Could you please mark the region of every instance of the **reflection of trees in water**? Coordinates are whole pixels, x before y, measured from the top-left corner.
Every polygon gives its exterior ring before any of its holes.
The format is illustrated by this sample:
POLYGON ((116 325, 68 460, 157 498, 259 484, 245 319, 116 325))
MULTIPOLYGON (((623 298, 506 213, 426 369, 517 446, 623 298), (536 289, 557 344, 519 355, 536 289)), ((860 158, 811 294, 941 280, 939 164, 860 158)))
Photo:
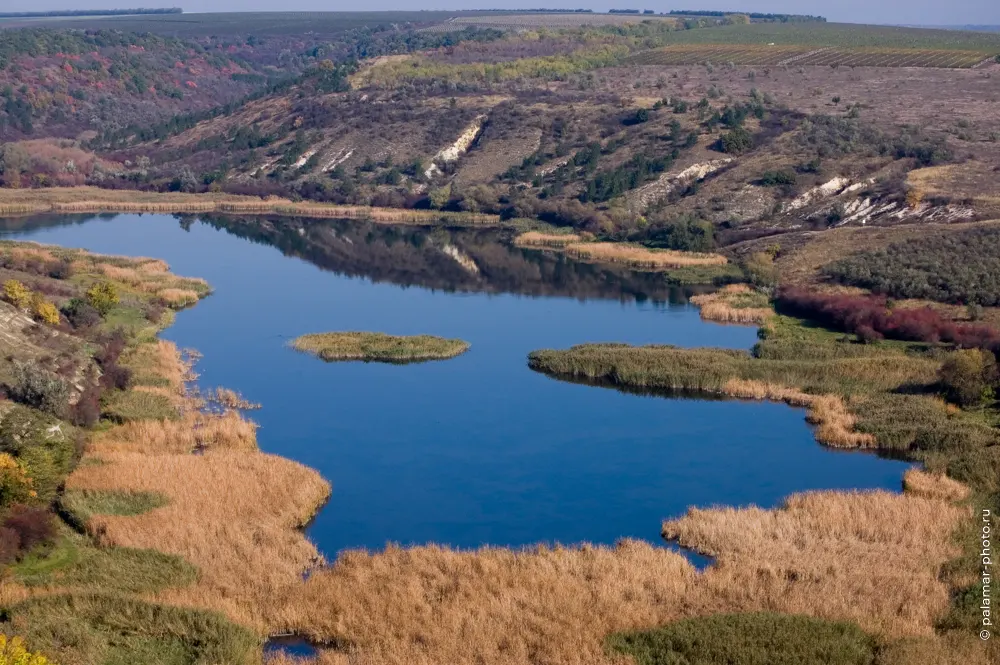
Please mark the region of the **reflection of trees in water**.
POLYGON ((53 213, 46 213, 37 215, 0 218, 0 233, 9 233, 22 232, 46 228, 83 224, 96 219, 109 220, 116 218, 117 213, 105 213, 97 214, 89 213, 75 214, 53 213))
POLYGON ((275 247, 285 254, 309 261, 322 269, 381 282, 449 291, 511 293, 534 296, 553 296, 650 301, 658 303, 685 303, 696 290, 668 286, 662 274, 635 272, 620 268, 577 262, 559 254, 513 247, 507 240, 505 232, 494 229, 453 229, 387 225, 354 220, 334 220, 216 215, 200 215, 197 219, 242 238, 275 247))
MULTIPOLYGON (((491 229, 455 229, 387 225, 355 220, 333 220, 278 217, 174 214, 184 230, 201 221, 245 240, 278 248, 284 255, 302 258, 325 270, 380 282, 458 292, 514 293, 523 295, 651 301, 657 303, 685 303, 692 294, 706 290, 668 286, 662 274, 634 272, 623 268, 577 262, 560 254, 512 247, 507 232, 491 229)), ((50 214, 0 219, 0 233, 10 233, 114 219, 117 213, 95 214, 50 214)))

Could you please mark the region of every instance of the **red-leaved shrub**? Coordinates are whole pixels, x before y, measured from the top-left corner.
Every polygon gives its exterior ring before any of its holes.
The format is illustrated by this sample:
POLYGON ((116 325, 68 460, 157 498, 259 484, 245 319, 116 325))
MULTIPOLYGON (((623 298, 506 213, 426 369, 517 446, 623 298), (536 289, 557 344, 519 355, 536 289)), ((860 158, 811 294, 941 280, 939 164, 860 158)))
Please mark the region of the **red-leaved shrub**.
POLYGON ((858 335, 862 341, 869 342, 884 338, 931 343, 950 343, 962 348, 977 348, 1000 351, 1000 331, 986 325, 956 323, 946 319, 931 307, 909 308, 888 308, 886 297, 822 293, 798 287, 780 289, 776 297, 776 307, 779 312, 815 321, 827 327, 858 335))
POLYGON ((19 547, 22 552, 27 552, 37 545, 51 542, 55 537, 56 529, 52 513, 44 508, 19 505, 14 505, 3 522, 3 528, 11 530, 19 536, 19 547))

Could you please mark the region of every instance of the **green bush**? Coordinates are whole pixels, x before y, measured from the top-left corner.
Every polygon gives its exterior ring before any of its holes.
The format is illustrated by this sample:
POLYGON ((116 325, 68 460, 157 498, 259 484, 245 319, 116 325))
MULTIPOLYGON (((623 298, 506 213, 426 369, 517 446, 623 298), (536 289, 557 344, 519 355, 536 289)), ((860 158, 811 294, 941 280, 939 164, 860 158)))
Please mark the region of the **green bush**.
POLYGON ((769 187, 794 185, 796 182, 796 176, 793 172, 785 170, 779 170, 777 171, 768 171, 763 174, 759 181, 760 185, 769 187))
POLYGON ((21 362, 16 359, 13 363, 13 381, 8 387, 8 396, 14 401, 56 416, 62 416, 68 408, 69 394, 69 385, 58 376, 41 367, 36 361, 21 362))
POLYGON ((114 284, 107 282, 102 282, 94 285, 86 291, 86 295, 87 301, 93 308, 99 312, 101 316, 106 316, 120 301, 120 297, 114 284))
POLYGON ((876 641, 857 626, 846 622, 832 622, 804 616, 763 613, 748 613, 711 616, 682 620, 654 630, 616 635, 608 639, 610 650, 632 656, 638 665, 870 665, 875 661, 876 641))
POLYGON ((754 145, 754 139, 752 134, 746 129, 742 127, 736 127, 721 136, 718 143, 718 149, 725 153, 729 154, 740 155, 752 149, 754 145))
POLYGON ((71 471, 78 456, 76 435, 70 426, 38 411, 19 405, 14 405, 7 410, 0 421, 0 450, 16 458, 31 478, 38 502, 49 503, 54 499, 60 486, 71 471))
POLYGON ((996 359, 992 352, 975 349, 964 349, 950 354, 943 364, 939 372, 939 381, 948 400, 963 407, 974 407, 993 400, 995 396, 994 389, 998 379, 996 359))

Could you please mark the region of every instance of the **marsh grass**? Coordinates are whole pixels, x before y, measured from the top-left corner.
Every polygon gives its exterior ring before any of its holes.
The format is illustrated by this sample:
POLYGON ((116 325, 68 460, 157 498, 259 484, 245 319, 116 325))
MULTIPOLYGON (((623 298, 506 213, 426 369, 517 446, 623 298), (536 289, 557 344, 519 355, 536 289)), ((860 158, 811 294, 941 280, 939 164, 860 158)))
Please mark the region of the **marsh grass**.
POLYGON ((165 495, 145 492, 107 491, 65 491, 60 500, 61 509, 71 515, 73 523, 83 525, 95 514, 106 515, 139 515, 166 505, 169 501, 165 495))
POLYGON ((74 533, 65 533, 52 549, 31 554, 12 568, 13 580, 36 592, 71 589, 133 594, 154 593, 170 587, 183 587, 194 582, 198 576, 197 570, 182 558, 154 550, 117 547, 98 547, 93 544, 88 536, 74 533))
POLYGON ((100 593, 71 593, 36 597, 10 606, 0 626, 7 632, 21 635, 31 644, 44 644, 48 655, 58 662, 79 665, 123 665, 128 662, 150 665, 256 665, 259 661, 259 641, 253 633, 228 621, 217 613, 160 605, 119 595, 100 593))
POLYGON ((726 257, 718 254, 686 252, 661 249, 650 249, 640 246, 621 243, 596 242, 568 244, 563 249, 566 254, 580 260, 588 261, 623 264, 633 269, 659 271, 696 266, 720 266, 728 263, 726 257))
POLYGON ((452 358, 467 351, 470 345, 465 341, 457 339, 447 339, 428 335, 398 336, 369 332, 333 332, 302 335, 290 344, 297 350, 313 354, 326 361, 362 360, 368 362, 404 363, 452 358))
POLYGON ((666 663, 698 663, 702 665, 803 665, 807 663, 822 663, 826 665, 871 665, 875 659, 877 641, 854 624, 843 622, 830 622, 810 617, 761 612, 740 614, 724 614, 680 620, 658 629, 612 636, 608 641, 609 647, 615 651, 632 656, 637 665, 660 665, 666 663))
POLYGON ((116 390, 106 394, 102 400, 102 417, 117 423, 123 423, 147 420, 158 420, 175 419, 180 417, 175 403, 170 397, 150 390, 136 389, 132 390, 116 390))

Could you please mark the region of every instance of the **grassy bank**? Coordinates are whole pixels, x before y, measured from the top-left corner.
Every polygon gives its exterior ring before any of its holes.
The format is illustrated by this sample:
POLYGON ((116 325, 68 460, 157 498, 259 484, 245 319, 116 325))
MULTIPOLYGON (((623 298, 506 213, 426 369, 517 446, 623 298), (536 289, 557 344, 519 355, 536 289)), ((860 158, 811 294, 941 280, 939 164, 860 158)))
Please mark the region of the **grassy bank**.
POLYGON ((313 354, 328 362, 358 360, 369 362, 404 363, 453 358, 467 351, 470 345, 463 340, 442 338, 428 335, 406 336, 398 336, 369 332, 332 332, 301 335, 290 344, 297 350, 313 354))
MULTIPOLYGON (((11 557, 0 584, 0 632, 23 636, 31 647, 58 662, 91 665, 126 662, 178 665, 190 663, 260 663, 260 641, 281 623, 273 603, 318 560, 318 552, 299 530, 328 496, 329 486, 317 473, 296 463, 257 451, 255 425, 235 410, 251 404, 222 389, 210 394, 215 409, 204 411, 205 400, 185 388, 193 377, 190 357, 155 334, 173 321, 173 311, 198 301, 211 291, 203 280, 176 277, 161 260, 100 255, 30 243, 0 243, 0 276, 6 279, 0 311, 5 357, 0 364, 0 377, 19 404, 0 403, 0 445, 13 451, 31 486, 49 489, 25 497, 36 506, 37 544, 11 557), (20 391, 19 363, 32 362, 32 392, 20 391), (62 464, 61 442, 84 444, 68 464, 62 464), (40 302, 51 303, 59 320, 46 321, 40 302)), ((0 518, 16 512, 4 492, 0 518)))
POLYGON ((107 190, 94 187, 53 188, 22 190, 0 188, 0 215, 17 215, 51 213, 92 213, 109 212, 132 213, 199 213, 268 214, 307 217, 361 219, 394 224, 443 224, 486 226, 499 224, 499 216, 477 213, 401 209, 299 202, 274 197, 266 199, 254 197, 212 193, 195 194, 143 192, 127 190, 107 190))

